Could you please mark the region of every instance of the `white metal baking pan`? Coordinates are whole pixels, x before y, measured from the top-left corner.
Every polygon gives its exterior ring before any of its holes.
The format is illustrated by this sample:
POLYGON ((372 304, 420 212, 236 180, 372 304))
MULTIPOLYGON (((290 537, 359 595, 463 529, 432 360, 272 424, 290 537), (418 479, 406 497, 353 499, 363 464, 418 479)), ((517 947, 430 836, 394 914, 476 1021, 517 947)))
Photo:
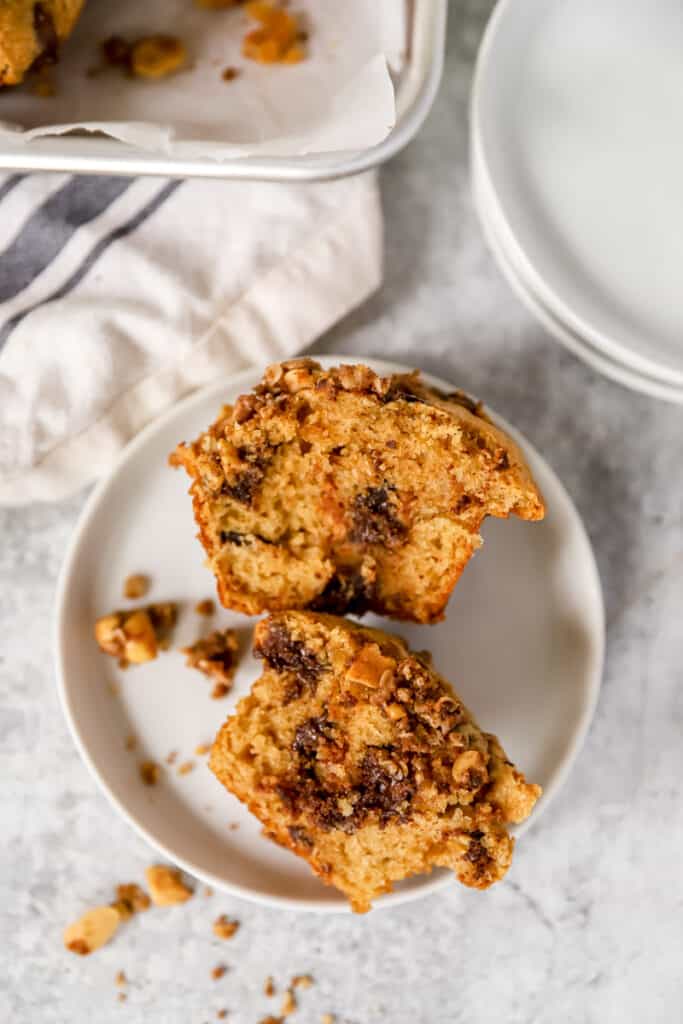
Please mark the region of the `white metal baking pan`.
POLYGON ((0 145, 0 170, 179 177, 200 177, 229 179, 306 182, 328 180, 355 174, 379 165, 394 155, 414 137, 428 114, 437 92, 443 68, 448 0, 409 0, 409 39, 406 65, 396 81, 397 124, 380 144, 361 151, 283 158, 241 158, 218 161, 203 157, 189 159, 146 153, 113 139, 102 136, 72 135, 34 139, 29 146, 3 141, 0 145))

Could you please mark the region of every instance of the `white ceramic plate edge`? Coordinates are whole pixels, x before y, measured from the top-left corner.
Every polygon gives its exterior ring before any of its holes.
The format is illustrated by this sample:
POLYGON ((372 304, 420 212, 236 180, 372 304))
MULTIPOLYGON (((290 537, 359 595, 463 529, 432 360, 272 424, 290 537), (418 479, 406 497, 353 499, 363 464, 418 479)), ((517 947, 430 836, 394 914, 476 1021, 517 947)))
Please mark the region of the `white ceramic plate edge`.
MULTIPOLYGON (((483 83, 488 68, 493 60, 493 52, 501 26, 515 0, 499 0, 486 28, 477 58, 471 94, 470 107, 471 138, 476 138, 481 166, 485 171, 491 192, 495 196, 498 217, 505 226, 509 253, 514 253, 514 265, 524 266, 524 274, 539 302, 553 313, 575 335, 583 339, 616 364, 622 365, 633 373, 669 386, 683 388, 683 373, 640 354, 599 330, 576 313, 549 284, 523 244, 506 213, 487 158, 481 119, 483 83)), ((645 392, 654 396, 654 390, 645 392)))
MULTIPOLYGON (((73 567, 77 559, 82 538, 113 480, 123 466, 156 431, 160 430, 182 410, 204 402, 215 393, 217 398, 228 388, 248 388, 259 370, 250 368, 191 394, 145 427, 124 449, 109 473, 97 483, 86 503, 69 543, 58 581, 53 639, 57 690, 60 703, 75 745, 91 775, 109 801, 139 836, 166 858, 197 879, 227 893, 264 906, 321 913, 351 913, 347 902, 323 904, 302 898, 290 899, 254 891, 219 878, 180 857, 149 832, 141 820, 135 817, 114 794, 98 770, 81 736, 70 697, 61 654, 66 598, 73 567)), ((564 755, 533 814, 524 824, 512 830, 518 836, 535 825, 563 785, 583 745, 597 705, 603 674, 605 646, 605 613, 599 574, 589 539, 582 521, 564 485, 533 446, 502 418, 487 409, 488 414, 553 478, 560 497, 566 504, 585 550, 586 566, 590 575, 595 616, 592 668, 586 674, 587 698, 564 755)), ((378 898, 373 905, 375 910, 412 901, 457 883, 449 872, 426 877, 422 887, 404 891, 398 890, 378 898)), ((406 366, 376 359, 366 359, 366 363, 379 373, 406 372, 406 366)), ((315 355, 316 359, 325 367, 358 358, 341 355, 315 355)), ((451 391, 450 383, 425 373, 424 378, 436 387, 451 391)))
POLYGON ((473 129, 471 144, 471 171, 473 198, 486 241, 503 275, 514 292, 523 304, 549 333, 593 369, 617 383, 641 394, 678 404, 683 404, 683 388, 667 384, 638 372, 611 359, 604 351, 595 349, 586 339, 570 330, 544 303, 541 297, 535 293, 531 282, 524 278, 525 267, 516 265, 516 255, 508 249, 503 225, 497 222, 497 210, 480 156, 477 140, 473 129))

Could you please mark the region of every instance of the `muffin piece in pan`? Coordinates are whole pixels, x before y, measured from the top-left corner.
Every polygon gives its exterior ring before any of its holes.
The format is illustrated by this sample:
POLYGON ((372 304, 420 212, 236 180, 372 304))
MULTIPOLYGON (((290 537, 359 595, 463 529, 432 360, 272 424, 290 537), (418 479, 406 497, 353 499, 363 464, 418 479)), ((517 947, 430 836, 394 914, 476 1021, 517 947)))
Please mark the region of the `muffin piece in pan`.
POLYGON ((33 67, 56 62, 60 45, 69 35, 73 29, 84 5, 85 0, 42 0, 38 2, 31 0, 4 0, 0 5, 0 86, 17 84, 21 82, 26 71, 33 67))

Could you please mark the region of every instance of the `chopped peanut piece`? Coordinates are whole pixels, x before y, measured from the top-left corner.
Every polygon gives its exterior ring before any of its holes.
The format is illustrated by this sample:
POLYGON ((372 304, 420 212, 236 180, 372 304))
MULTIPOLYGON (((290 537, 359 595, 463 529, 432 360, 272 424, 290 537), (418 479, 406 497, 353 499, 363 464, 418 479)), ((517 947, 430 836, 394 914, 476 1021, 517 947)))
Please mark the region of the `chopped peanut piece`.
POLYGON ((79 955, 87 955, 98 949, 110 940, 119 926, 120 918, 116 910, 108 906, 100 906, 88 911, 77 921, 68 927, 64 933, 64 944, 67 949, 79 955))
POLYGON ((141 38, 133 44, 130 53, 130 66, 133 74, 137 77, 152 79, 158 79, 169 75, 179 70, 187 62, 187 55, 185 47, 181 40, 172 36, 159 34, 141 38))
POLYGON ((149 895, 136 883, 118 884, 116 891, 117 900, 125 902, 130 905, 132 912, 143 912, 150 908, 151 902, 149 895))
POLYGON ((231 920, 225 915, 220 915, 213 924, 213 933, 219 938, 226 940, 232 938, 239 928, 239 922, 235 920, 231 920))
POLYGON ((132 600, 139 599, 145 596, 149 590, 150 582, 149 577, 143 574, 132 574, 125 579, 123 591, 124 597, 132 600))
POLYGON ((161 766, 152 761, 145 761, 140 763, 139 768, 140 777, 145 785, 152 786, 156 785, 160 779, 161 766))
POLYGON ((160 647, 175 623, 177 615, 177 605, 171 602, 166 602, 128 611, 116 611, 97 620, 94 629, 96 641, 103 652, 118 659, 120 667, 125 667, 129 664, 140 664, 156 658, 160 647))
POLYGON ((185 902, 193 896, 193 891, 184 884, 180 871, 174 868, 163 865, 153 865, 146 869, 146 876, 152 901, 158 906, 167 906, 185 902))

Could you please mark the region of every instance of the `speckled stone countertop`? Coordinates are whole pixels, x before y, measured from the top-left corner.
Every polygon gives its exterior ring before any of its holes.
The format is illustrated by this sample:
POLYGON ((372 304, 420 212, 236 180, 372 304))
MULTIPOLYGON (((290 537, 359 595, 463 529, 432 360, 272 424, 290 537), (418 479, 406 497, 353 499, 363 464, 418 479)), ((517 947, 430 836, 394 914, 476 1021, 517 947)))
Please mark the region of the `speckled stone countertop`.
POLYGON ((108 899, 113 882, 141 877, 151 852, 110 807, 82 765, 58 709, 50 657, 55 578, 85 496, 61 504, 0 513, 0 1019, 11 1024, 142 1022, 201 1024, 226 1007, 231 1024, 255 1024, 280 1006, 262 995, 263 978, 309 972, 317 978, 293 1020, 313 1024, 329 1011, 340 1024, 493 1024, 618 1024, 683 1020, 683 886, 680 868, 683 851, 683 631, 681 515, 682 509, 683 411, 640 397, 598 377, 549 339, 508 291, 483 243, 469 195, 466 114, 472 64, 491 0, 451 2, 446 80, 423 133, 382 173, 387 230, 386 284, 380 293, 317 345, 317 350, 389 357, 422 367, 482 396, 529 437, 559 473, 581 511, 596 551, 605 591, 609 631, 606 676, 597 714, 587 744, 563 791, 521 844, 509 879, 485 895, 457 887, 407 906, 359 918, 311 916, 263 909, 218 894, 163 914, 142 915, 125 938, 85 960, 62 950, 61 928, 83 908, 108 899), (212 938, 208 924, 221 911, 239 918, 243 927, 228 945, 212 938), (117 1002, 114 976, 121 969, 131 978, 126 1003, 117 1002), (223 959, 231 968, 220 981, 210 980, 211 967, 223 959))

